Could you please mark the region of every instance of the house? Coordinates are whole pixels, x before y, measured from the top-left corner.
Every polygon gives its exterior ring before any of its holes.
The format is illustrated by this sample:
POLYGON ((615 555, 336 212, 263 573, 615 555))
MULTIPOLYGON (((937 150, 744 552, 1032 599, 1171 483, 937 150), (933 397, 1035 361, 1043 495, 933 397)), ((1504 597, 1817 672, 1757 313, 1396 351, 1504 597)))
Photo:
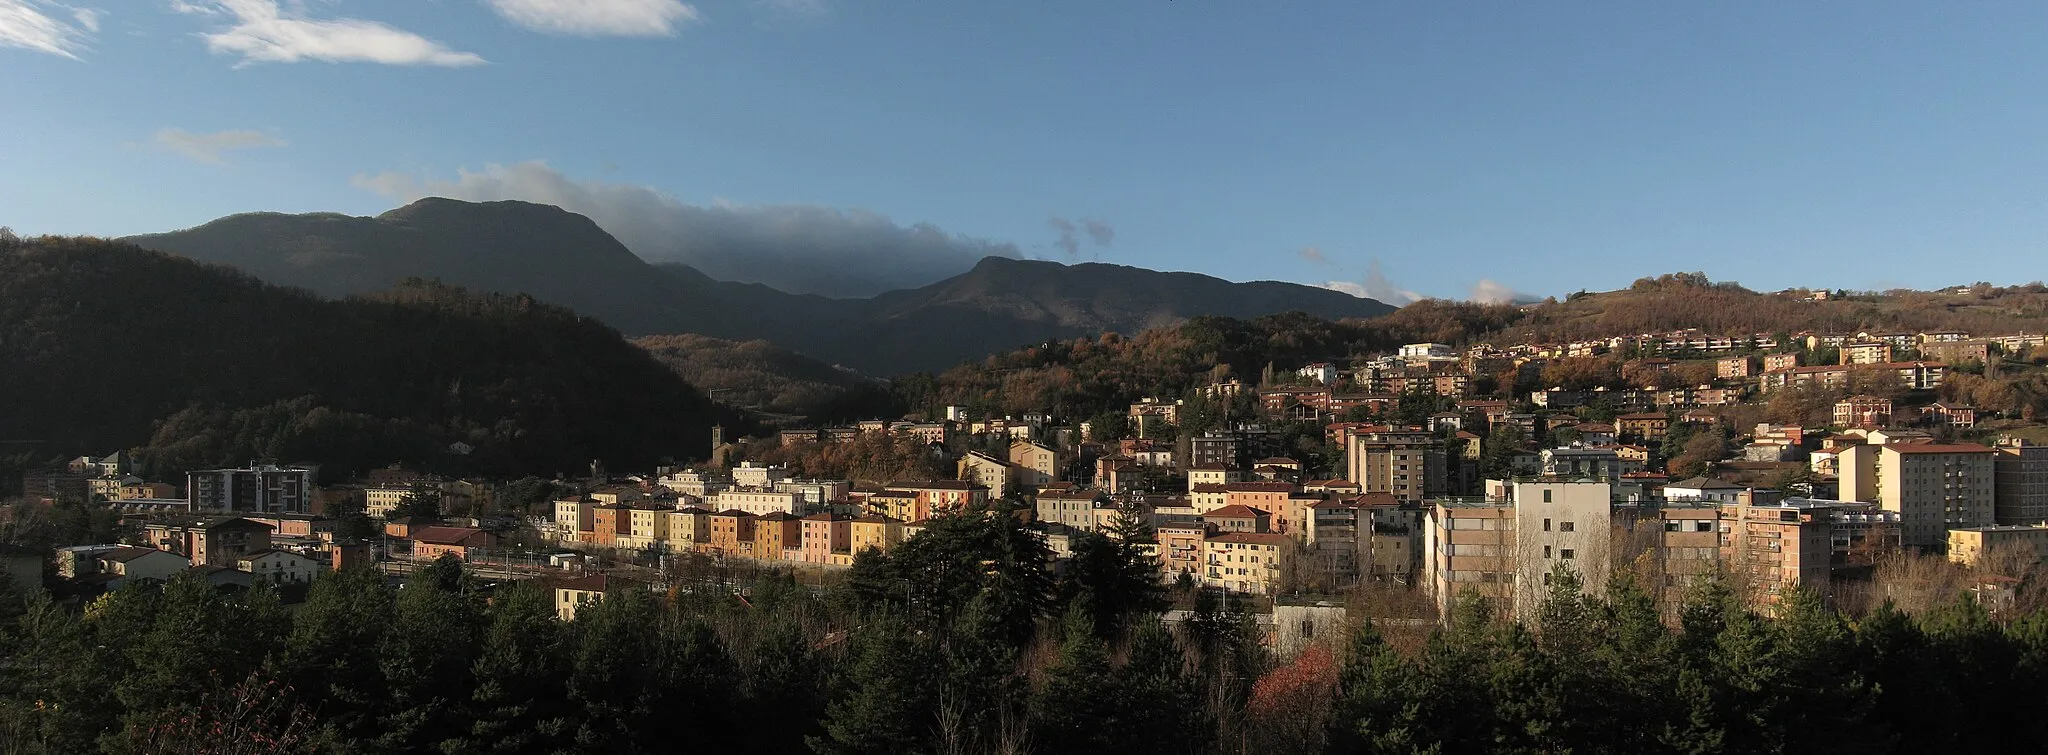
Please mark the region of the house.
POLYGON ((1036 497, 1035 513, 1038 521, 1059 524, 1085 530, 1092 530, 1096 526, 1093 510, 1101 496, 1098 491, 1091 489, 1080 490, 1050 490, 1042 492, 1036 497))
POLYGON ((1938 402, 1923 409, 1923 417, 1933 424, 1965 429, 1974 427, 1977 420, 1975 409, 1969 406, 1945 402, 1938 402))
POLYGON ((303 555, 287 551, 271 550, 247 555, 238 560, 236 569, 252 574, 255 579, 273 584, 304 584, 312 582, 322 570, 320 562, 303 555))
POLYGON ((1759 371, 1759 362, 1757 358, 1752 356, 1725 357, 1716 361, 1716 377, 1725 380, 1744 379, 1755 376, 1759 371))
POLYGON ((1579 442, 1589 446, 1601 446, 1613 444, 1616 440, 1616 429, 1614 425, 1603 423, 1583 422, 1570 427, 1578 436, 1579 442))
POLYGON ((1893 405, 1890 399, 1860 393, 1833 404, 1833 424, 1838 427, 1881 427, 1889 424, 1893 409, 1893 405))
POLYGON ((481 529, 460 527, 432 526, 419 528, 412 532, 414 560, 434 560, 445 554, 454 554, 458 559, 468 560, 473 553, 495 546, 495 536, 481 529))
POLYGON ((1689 424, 1716 425, 1720 423, 1720 415, 1703 409, 1696 409, 1685 413, 1680 416, 1680 422, 1689 424))
POLYGON ((192 565, 207 565, 231 567, 245 555, 270 549, 271 527, 239 516, 229 515, 195 516, 171 516, 145 523, 143 530, 145 541, 154 548, 186 556, 192 565))
POLYGON ((707 548, 713 553, 731 556, 752 556, 755 539, 753 528, 755 516, 745 511, 728 510, 711 514, 708 518, 711 530, 707 548))
POLYGON ((192 561, 177 554, 151 548, 128 546, 119 546, 109 549, 102 549, 93 555, 90 572, 103 575, 112 575, 119 578, 111 581, 105 586, 109 589, 119 588, 120 582, 131 579, 166 580, 193 567, 192 561))
POLYGON ((606 596, 631 588, 632 584, 620 579, 602 574, 597 574, 558 582, 552 586, 553 600, 558 617, 563 621, 572 621, 580 607, 600 601, 606 596))
POLYGON ((1264 533, 1272 531, 1270 511, 1239 504, 1219 508, 1203 514, 1202 518, 1214 529, 1221 532, 1250 533, 1264 533))
POLYGON ((1767 372, 1785 370, 1800 367, 1801 355, 1796 353, 1770 354, 1762 357, 1762 371, 1767 372))
POLYGON ((1664 413, 1646 412, 1619 415, 1614 420, 1621 436, 1639 439, 1645 441, 1662 440, 1669 432, 1669 417, 1664 413))

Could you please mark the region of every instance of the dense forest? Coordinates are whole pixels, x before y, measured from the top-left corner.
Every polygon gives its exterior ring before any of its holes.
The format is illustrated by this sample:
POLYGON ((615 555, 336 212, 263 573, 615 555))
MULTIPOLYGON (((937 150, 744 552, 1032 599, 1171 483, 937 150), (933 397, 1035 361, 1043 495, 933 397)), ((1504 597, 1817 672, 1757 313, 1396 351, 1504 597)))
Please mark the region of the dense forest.
POLYGON ((693 385, 707 392, 718 402, 767 415, 818 422, 836 422, 882 416, 892 411, 892 396, 885 382, 793 352, 762 340, 739 342, 691 334, 641 337, 631 340, 693 385))
POLYGON ((627 467, 704 455, 714 421, 740 422, 603 323, 519 296, 476 295, 431 282, 415 281, 383 294, 333 301, 262 283, 246 275, 116 243, 86 238, 0 239, 0 440, 15 442, 1 449, 13 460, 136 448, 148 474, 172 478, 185 469, 260 459, 320 462, 329 477, 401 460, 441 472, 509 476, 583 469, 594 458, 627 467))
POLYGON ((719 587, 720 566, 685 558, 669 590, 623 586, 559 622, 550 594, 535 582, 493 584, 451 559, 427 565, 397 590, 373 570, 327 573, 290 609, 268 588, 226 594, 195 578, 129 585, 76 609, 8 589, 0 609, 0 737, 9 753, 646 753, 678 751, 784 753, 1481 753, 2001 752, 2032 748, 2048 731, 2033 711, 2048 694, 2048 612, 1996 617, 1959 591, 1907 614, 1885 602, 1856 617, 1835 612, 1813 593, 1794 593, 1767 615, 1745 609, 1721 581, 1696 582, 1668 625, 1650 594, 1625 574, 1588 597, 1569 571, 1553 572, 1548 599, 1520 620, 1493 614, 1477 599, 1458 600, 1447 629, 1423 631, 1356 620, 1374 607, 1355 603, 1351 630, 1319 636, 1296 657, 1275 657, 1250 616, 1225 610, 1205 594, 1158 586, 1132 526, 1077 539, 1072 563, 1054 574, 1044 545, 1010 515, 935 518, 929 530, 888 554, 864 553, 844 579, 815 590, 773 573, 739 596, 719 587), (1184 621, 1160 622, 1169 600, 1189 609, 1184 621))

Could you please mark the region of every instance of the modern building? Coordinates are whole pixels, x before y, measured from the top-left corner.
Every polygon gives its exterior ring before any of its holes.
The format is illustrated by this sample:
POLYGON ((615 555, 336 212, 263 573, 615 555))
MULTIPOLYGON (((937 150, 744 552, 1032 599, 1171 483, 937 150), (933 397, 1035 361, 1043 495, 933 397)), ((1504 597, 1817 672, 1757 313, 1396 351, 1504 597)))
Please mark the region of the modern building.
POLYGON ((2048 525, 2007 525, 1951 529, 1948 533, 1947 551, 1950 560, 1969 566, 1979 566, 1987 555, 2000 555, 2016 559, 2014 566, 2023 566, 2048 561, 2048 525))
POLYGON ((2048 523, 2048 446, 2035 445, 2020 438, 2003 438, 1997 444, 1994 466, 1995 476, 1994 521, 2000 525, 2028 525, 2048 523))
POLYGON ((1427 497, 1445 492, 1447 460, 1443 443, 1427 431, 1389 430, 1350 434, 1346 449, 1347 479, 1359 484, 1364 494, 1388 493, 1401 503, 1421 504, 1427 497))
POLYGON ((1613 516, 1611 484, 1604 482, 1540 480, 1518 481, 1488 480, 1485 497, 1440 499, 1431 506, 1424 545, 1424 576, 1444 616, 1448 616, 1453 601, 1468 592, 1496 603, 1498 608, 1518 614, 1534 610, 1542 601, 1555 569, 1564 568, 1576 574, 1588 589, 1602 589, 1611 574, 1613 516))
POLYGON ((1205 585, 1219 587, 1232 591, 1260 595, 1275 594, 1282 589, 1286 565, 1291 561, 1295 547, 1294 538, 1275 533, 1230 532, 1210 536, 1204 539, 1202 581, 1205 585))
POLYGON ((1995 450, 1989 447, 1963 444, 1903 443, 1898 444, 1849 446, 1837 454, 1840 496, 1847 499, 1873 503, 1901 515, 1903 545, 1934 550, 1946 545, 1948 529, 1985 526, 1995 524, 1995 450))
POLYGON ((271 549, 270 537, 272 530, 270 526, 233 515, 175 516, 150 521, 143 526, 144 539, 150 546, 187 557, 192 565, 206 565, 233 568, 245 556, 271 549))
POLYGON ((302 467, 281 467, 273 465, 253 465, 247 468, 194 471, 187 474, 187 496, 194 510, 254 513, 311 513, 314 470, 302 467))

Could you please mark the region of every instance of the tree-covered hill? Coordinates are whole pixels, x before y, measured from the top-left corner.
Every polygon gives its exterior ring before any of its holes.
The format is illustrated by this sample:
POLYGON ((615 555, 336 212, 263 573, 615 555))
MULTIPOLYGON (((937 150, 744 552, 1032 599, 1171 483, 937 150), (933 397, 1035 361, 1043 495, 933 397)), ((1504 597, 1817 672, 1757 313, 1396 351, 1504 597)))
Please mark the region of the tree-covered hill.
POLYGON ((0 440, 36 440, 39 453, 71 454, 139 447, 152 475, 172 475, 184 468, 261 459, 322 461, 335 474, 400 460, 457 473, 529 474, 582 469, 595 457, 617 466, 704 454, 717 409, 698 391, 602 323, 525 297, 475 294, 415 280, 385 293, 336 301, 266 284, 240 273, 101 239, 46 237, 0 243, 0 440))

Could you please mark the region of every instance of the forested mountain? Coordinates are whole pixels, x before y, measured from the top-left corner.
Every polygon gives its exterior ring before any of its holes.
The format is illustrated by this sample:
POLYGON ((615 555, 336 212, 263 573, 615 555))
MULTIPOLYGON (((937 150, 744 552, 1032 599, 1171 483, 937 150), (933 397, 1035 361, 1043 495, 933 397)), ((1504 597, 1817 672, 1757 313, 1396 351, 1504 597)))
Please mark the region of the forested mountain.
POLYGON ((1111 331, 1130 332, 1206 314, 1246 317, 1301 309, 1325 317, 1369 317, 1392 311, 1388 304, 1288 282, 1233 283, 1206 276, 1098 264, 1076 265, 989 258, 968 273, 922 288, 888 293, 870 300, 791 295, 762 285, 719 282, 681 264, 648 265, 584 217, 549 206, 518 202, 471 203, 444 199, 425 199, 373 218, 325 214, 291 215, 264 213, 231 216, 188 230, 131 238, 138 246, 241 268, 267 281, 336 296, 381 291, 408 277, 428 278, 481 291, 525 294, 599 318, 631 335, 693 333, 740 341, 763 340, 877 376, 940 367, 1026 344, 1111 331))
POLYGON ((633 466, 706 453, 709 426, 723 418, 705 396, 602 323, 526 297, 483 295, 417 281, 379 295, 335 301, 269 285, 241 273, 101 240, 46 237, 27 241, 0 239, 0 434, 4 440, 37 440, 52 453, 105 452, 138 446, 154 474, 260 458, 322 461, 334 474, 400 460, 451 471, 515 475, 583 469, 592 458, 633 466))
POLYGON ((692 334, 644 336, 632 342, 722 403, 765 414, 827 422, 887 415, 891 395, 886 383, 759 340, 739 342, 692 334))

